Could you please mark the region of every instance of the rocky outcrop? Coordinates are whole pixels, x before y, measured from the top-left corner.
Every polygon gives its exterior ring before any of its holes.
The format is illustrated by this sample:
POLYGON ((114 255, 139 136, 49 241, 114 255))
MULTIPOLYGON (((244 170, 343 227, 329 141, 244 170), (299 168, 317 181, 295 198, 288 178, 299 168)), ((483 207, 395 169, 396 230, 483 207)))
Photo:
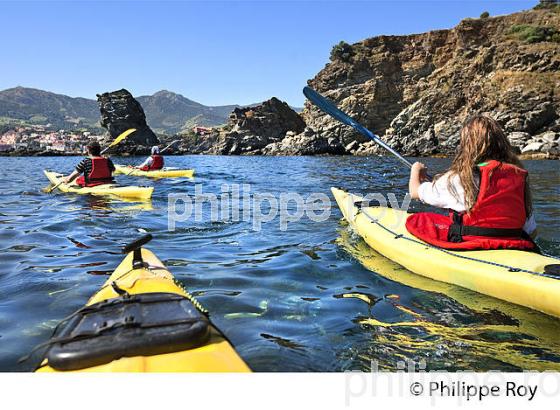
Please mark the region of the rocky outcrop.
POLYGON ((233 154, 260 153, 267 146, 278 142, 284 139, 286 133, 291 132, 297 134, 302 132, 305 128, 305 123, 299 114, 290 108, 288 104, 274 97, 254 107, 236 108, 230 115, 225 136, 225 142, 233 141, 223 146, 229 154, 233 154))
POLYGON ((159 144, 158 138, 146 123, 146 117, 143 109, 139 102, 125 89, 120 90, 97 95, 98 102, 101 115, 101 125, 109 131, 109 138, 112 140, 128 129, 135 128, 135 132, 116 148, 120 153, 137 154, 144 154, 149 151, 149 147, 159 144))
POLYGON ((305 127, 305 123, 301 117, 286 103, 281 101, 275 97, 273 97, 259 105, 242 108, 235 108, 229 117, 228 125, 232 132, 238 132, 250 135, 259 135, 266 139, 272 140, 282 138, 286 132, 291 131, 298 133, 303 131, 305 127))
POLYGON ((290 108, 287 104, 274 97, 269 100, 253 107, 235 108, 231 114, 227 126, 216 128, 207 135, 185 135, 180 149, 184 152, 226 155, 257 155, 279 150, 266 148, 282 141, 288 136, 292 136, 302 133, 305 128, 305 123, 299 114, 290 108))
MULTIPOLYGON (((557 156, 560 148, 557 134, 560 130, 560 55, 559 51, 560 15, 557 10, 539 9, 503 16, 480 19, 465 19, 454 29, 404 36, 378 36, 352 45, 338 44, 331 57, 332 61, 308 84, 335 102, 344 110, 377 134, 391 146, 406 155, 452 155, 456 150, 461 124, 467 117, 475 113, 485 113, 498 120, 506 131, 513 145, 523 154, 541 153, 550 156, 557 156), (524 35, 528 33, 546 32, 548 35, 528 37, 524 35), (340 49, 345 53, 334 52, 340 49)), ((323 138, 333 137, 350 152, 359 155, 369 155, 383 152, 353 130, 324 114, 307 102, 302 115, 308 126, 323 138)))
POLYGON ((327 137, 319 135, 310 128, 306 128, 304 132, 299 135, 290 130, 282 140, 268 145, 262 150, 262 155, 341 155, 347 152, 345 149, 335 137, 327 137))

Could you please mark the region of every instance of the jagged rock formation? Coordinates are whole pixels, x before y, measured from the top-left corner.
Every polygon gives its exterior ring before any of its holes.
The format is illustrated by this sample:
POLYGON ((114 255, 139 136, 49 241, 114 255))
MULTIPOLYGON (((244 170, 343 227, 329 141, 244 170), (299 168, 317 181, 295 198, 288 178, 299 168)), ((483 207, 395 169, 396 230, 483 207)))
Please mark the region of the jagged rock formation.
POLYGON ((228 124, 233 132, 239 132, 247 134, 260 135, 267 139, 275 139, 282 138, 287 131, 294 131, 301 132, 305 128, 305 124, 301 117, 285 103, 273 96, 271 99, 260 104, 252 107, 237 108, 230 114, 228 124))
POLYGON ((235 108, 231 114, 227 125, 216 129, 209 135, 202 136, 190 135, 185 136, 181 148, 182 152, 230 155, 256 155, 265 153, 269 146, 284 140, 287 135, 291 136, 303 132, 305 128, 305 123, 299 114, 290 108, 287 104, 274 97, 256 106, 241 108, 235 108))
MULTIPOLYGON (((407 155, 450 155, 455 152, 461 123, 472 113, 485 113, 497 119, 505 129, 512 143, 523 153, 557 156, 560 152, 560 14, 557 8, 532 10, 505 16, 463 20, 456 28, 406 36, 378 36, 352 45, 340 44, 333 49, 332 60, 309 84, 337 103, 340 107, 379 135, 394 148, 407 155)), ((382 153, 382 149, 373 144, 367 143, 365 138, 306 103, 303 116, 307 124, 320 136, 333 137, 351 153, 359 155, 382 153)))
POLYGON ((125 142, 119 144, 118 148, 119 152, 136 153, 144 153, 148 151, 150 146, 159 144, 159 140, 153 131, 149 127, 146 122, 146 117, 143 109, 139 102, 125 89, 116 91, 97 94, 99 107, 101 114, 101 125, 109 131, 110 139, 114 139, 123 132, 131 128, 137 129, 125 142))

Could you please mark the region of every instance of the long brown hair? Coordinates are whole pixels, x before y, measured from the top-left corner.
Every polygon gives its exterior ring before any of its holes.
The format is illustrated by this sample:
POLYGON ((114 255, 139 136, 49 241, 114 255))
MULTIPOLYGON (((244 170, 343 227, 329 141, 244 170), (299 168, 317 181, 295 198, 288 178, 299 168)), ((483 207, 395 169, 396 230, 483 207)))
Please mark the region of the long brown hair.
MULTIPOLYGON (((465 205, 468 212, 476 202, 479 188, 477 170, 477 164, 494 160, 514 165, 524 170, 524 168, 514 151, 505 133, 496 121, 488 116, 480 115, 474 115, 464 122, 460 135, 460 146, 449 170, 450 176, 457 175, 465 192, 465 205)), ((532 212, 532 201, 528 178, 525 185, 525 205, 528 217, 532 212)), ((453 178, 449 178, 448 189, 455 198, 460 200, 459 195, 451 182, 453 178)))

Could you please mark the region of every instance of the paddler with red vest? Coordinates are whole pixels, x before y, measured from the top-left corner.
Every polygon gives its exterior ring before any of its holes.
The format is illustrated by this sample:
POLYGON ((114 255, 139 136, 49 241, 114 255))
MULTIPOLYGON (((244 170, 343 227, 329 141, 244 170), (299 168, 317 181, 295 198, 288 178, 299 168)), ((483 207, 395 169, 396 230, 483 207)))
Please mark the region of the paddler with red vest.
POLYGON ((96 141, 88 143, 87 148, 88 157, 83 159, 76 167, 74 171, 70 175, 65 178, 63 182, 68 184, 75 180, 77 185, 84 187, 90 187, 103 184, 114 183, 112 176, 112 174, 115 170, 114 165, 110 159, 102 156, 100 144, 96 141))
POLYGON ((151 156, 146 159, 139 167, 134 167, 144 171, 148 171, 159 170, 163 169, 164 165, 164 159, 162 155, 160 155, 160 151, 158 146, 153 146, 151 149, 151 156))
POLYGON ((433 182, 427 182, 427 167, 418 161, 412 167, 409 183, 409 192, 412 198, 433 206, 450 210, 448 216, 435 213, 417 213, 410 216, 405 225, 410 233, 430 244, 447 249, 467 250, 484 249, 534 249, 535 245, 531 238, 536 236, 536 224, 532 211, 531 193, 528 181, 528 174, 513 150, 505 134, 496 121, 486 116, 476 115, 465 122, 461 131, 459 149, 448 171, 435 177, 433 182))

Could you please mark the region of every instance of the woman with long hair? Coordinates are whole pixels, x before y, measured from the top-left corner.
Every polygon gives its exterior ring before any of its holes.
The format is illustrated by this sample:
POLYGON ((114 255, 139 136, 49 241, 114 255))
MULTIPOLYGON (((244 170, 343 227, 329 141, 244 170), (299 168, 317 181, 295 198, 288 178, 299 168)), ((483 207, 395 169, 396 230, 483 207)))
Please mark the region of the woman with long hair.
POLYGON ((409 216, 406 226, 410 233, 434 245, 450 249, 533 249, 535 246, 530 236, 536 235, 536 224, 532 214, 532 202, 527 173, 514 151, 505 134, 497 122, 491 118, 483 115, 476 115, 465 121, 460 134, 460 147, 448 171, 435 177, 433 183, 426 180, 426 166, 418 161, 414 164, 411 171, 409 183, 409 191, 412 199, 418 199, 427 204, 450 210, 449 216, 432 213, 419 213, 409 216))

